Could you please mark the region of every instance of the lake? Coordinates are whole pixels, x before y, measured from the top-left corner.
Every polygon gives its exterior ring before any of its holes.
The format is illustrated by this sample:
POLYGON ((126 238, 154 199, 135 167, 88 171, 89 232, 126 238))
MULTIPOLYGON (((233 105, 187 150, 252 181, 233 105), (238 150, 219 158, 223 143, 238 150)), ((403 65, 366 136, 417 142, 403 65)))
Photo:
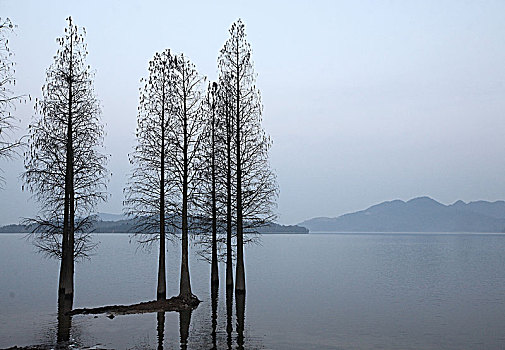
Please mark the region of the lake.
MULTIPOLYGON (((191 255, 190 268, 193 293, 203 301, 189 316, 172 312, 163 314, 119 315, 112 319, 102 315, 78 315, 71 317, 71 348, 118 349, 157 349, 161 333, 163 349, 176 349, 183 348, 194 349, 226 348, 265 349, 505 349, 505 235, 463 234, 311 234, 306 235, 263 235, 262 244, 247 247, 245 252, 247 291, 244 310, 226 304, 224 281, 224 265, 220 265, 221 285, 214 319, 210 288, 210 265, 191 255)), ((0 348, 41 344, 54 344, 58 328, 57 307, 57 292, 59 264, 36 253, 32 245, 23 239, 23 235, 0 234, 0 348)), ((127 235, 103 234, 94 236, 100 243, 92 259, 76 264, 74 308, 135 303, 154 299, 156 292, 157 254, 155 246, 151 252, 138 249, 127 235)), ((167 296, 178 294, 180 247, 168 243, 167 264, 167 296)))

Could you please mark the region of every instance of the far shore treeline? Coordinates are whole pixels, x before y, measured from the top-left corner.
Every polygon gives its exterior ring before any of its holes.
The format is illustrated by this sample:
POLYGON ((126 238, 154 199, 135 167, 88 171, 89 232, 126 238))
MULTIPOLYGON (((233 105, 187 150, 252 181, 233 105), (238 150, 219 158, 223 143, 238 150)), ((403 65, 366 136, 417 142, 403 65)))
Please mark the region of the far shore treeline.
MULTIPOLYGON (((95 220, 90 228, 89 233, 107 233, 130 234, 132 228, 136 226, 135 219, 125 219, 123 220, 110 221, 108 220, 95 220)), ((263 234, 308 234, 309 230, 304 227, 296 225, 282 225, 275 223, 270 223, 265 226, 257 228, 258 233, 263 234)), ((0 233, 10 234, 11 233, 27 233, 31 232, 29 227, 19 224, 11 224, 9 225, 0 226, 0 233)))

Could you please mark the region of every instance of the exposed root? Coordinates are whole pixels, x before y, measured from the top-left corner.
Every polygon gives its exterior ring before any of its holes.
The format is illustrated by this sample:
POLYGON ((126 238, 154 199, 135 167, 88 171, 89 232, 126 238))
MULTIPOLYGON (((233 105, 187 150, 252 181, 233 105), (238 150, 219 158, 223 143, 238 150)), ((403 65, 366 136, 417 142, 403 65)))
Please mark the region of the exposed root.
POLYGON ((100 314, 107 313, 109 318, 113 318, 116 315, 135 314, 144 313, 173 311, 177 312, 190 309, 195 309, 200 302, 196 296, 193 296, 189 299, 176 296, 169 299, 144 302, 138 304, 128 305, 116 305, 93 308, 89 308, 75 309, 67 313, 70 315, 85 314, 100 314))

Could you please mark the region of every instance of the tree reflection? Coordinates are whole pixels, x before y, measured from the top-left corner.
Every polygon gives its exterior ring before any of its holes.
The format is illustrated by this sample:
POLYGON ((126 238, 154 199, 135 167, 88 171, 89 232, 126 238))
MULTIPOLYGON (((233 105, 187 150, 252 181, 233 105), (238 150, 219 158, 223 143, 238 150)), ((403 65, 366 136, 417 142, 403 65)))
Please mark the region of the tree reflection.
POLYGON ((211 337, 212 335, 212 349, 217 349, 217 309, 218 305, 219 289, 219 285, 215 283, 214 282, 211 286, 211 301, 212 313, 211 317, 212 329, 211 337))
POLYGON ((244 337, 245 315, 245 293, 236 293, 236 306, 237 328, 237 345, 238 345, 237 349, 244 349, 244 337))
POLYGON ((227 284, 226 293, 226 323, 227 341, 227 345, 228 349, 232 350, 232 334, 233 330, 232 319, 232 315, 233 293, 233 286, 228 286, 227 284))
POLYGON ((164 335, 165 323, 165 312, 158 312, 157 315, 157 330, 158 346, 158 350, 163 350, 164 335))
POLYGON ((191 321, 192 309, 187 309, 179 312, 179 320, 180 342, 180 346, 181 350, 186 350, 188 341, 190 323, 191 321))

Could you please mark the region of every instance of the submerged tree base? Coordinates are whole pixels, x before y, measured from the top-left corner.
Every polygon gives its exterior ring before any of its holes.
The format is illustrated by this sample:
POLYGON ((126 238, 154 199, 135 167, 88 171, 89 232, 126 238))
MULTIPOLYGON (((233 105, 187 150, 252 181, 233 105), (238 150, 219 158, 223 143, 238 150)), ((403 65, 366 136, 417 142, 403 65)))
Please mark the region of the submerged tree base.
POLYGON ((144 302, 130 305, 116 305, 93 308, 74 309, 68 313, 69 315, 88 314, 101 314, 108 313, 110 318, 112 318, 116 315, 135 314, 157 312, 168 312, 173 311, 178 312, 191 309, 195 309, 199 305, 200 301, 195 295, 190 300, 176 296, 169 299, 144 302))

